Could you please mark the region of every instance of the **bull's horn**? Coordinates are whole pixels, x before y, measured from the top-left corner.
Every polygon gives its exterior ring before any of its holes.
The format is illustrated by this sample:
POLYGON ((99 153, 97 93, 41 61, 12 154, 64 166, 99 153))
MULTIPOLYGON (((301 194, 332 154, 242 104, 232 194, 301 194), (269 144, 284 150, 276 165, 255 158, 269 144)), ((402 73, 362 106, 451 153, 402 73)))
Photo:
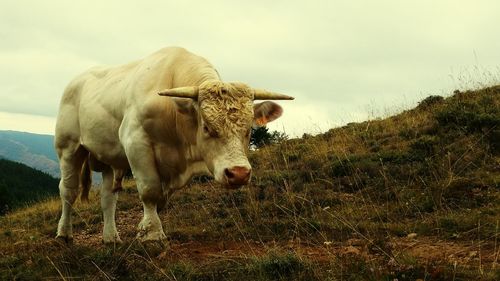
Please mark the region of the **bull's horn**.
POLYGON ((192 87, 181 87, 163 90, 157 94, 163 96, 175 97, 186 98, 197 99, 198 97, 198 87, 194 86, 190 86, 192 87))
POLYGON ((254 89, 254 100, 294 100, 294 97, 293 97, 286 95, 272 92, 265 90, 258 89, 254 89))

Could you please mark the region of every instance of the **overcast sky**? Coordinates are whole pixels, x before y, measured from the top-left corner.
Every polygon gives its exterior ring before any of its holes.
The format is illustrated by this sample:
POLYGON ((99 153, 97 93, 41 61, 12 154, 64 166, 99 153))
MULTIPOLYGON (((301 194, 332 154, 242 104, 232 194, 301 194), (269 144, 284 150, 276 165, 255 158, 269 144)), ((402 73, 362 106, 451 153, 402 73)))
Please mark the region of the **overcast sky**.
POLYGON ((200 1, 48 1, 2 0, 0 4, 0 128, 52 134, 60 97, 65 86, 76 75, 94 65, 117 65, 141 58, 165 46, 181 46, 208 59, 218 70, 225 81, 241 81, 251 85, 295 96, 297 100, 279 102, 284 108, 284 116, 272 124, 271 129, 285 130, 289 135, 300 135, 304 132, 317 133, 342 124, 390 114, 415 105, 417 101, 430 94, 449 95, 454 89, 499 83, 500 69, 500 1, 275 1, 200 1))

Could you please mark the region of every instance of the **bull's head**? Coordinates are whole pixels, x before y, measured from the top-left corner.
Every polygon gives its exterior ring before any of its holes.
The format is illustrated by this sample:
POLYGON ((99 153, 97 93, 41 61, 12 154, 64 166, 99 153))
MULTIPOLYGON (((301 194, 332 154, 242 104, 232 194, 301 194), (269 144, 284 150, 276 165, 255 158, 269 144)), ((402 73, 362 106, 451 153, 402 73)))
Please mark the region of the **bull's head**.
POLYGON ((248 183, 251 176, 251 168, 247 155, 251 129, 253 125, 262 126, 280 117, 283 111, 280 105, 270 101, 254 104, 253 100, 292 100, 292 97, 263 90, 253 89, 242 83, 225 83, 217 81, 203 82, 199 87, 184 87, 165 90, 158 94, 164 96, 176 97, 175 101, 178 111, 183 114, 191 114, 197 123, 196 145, 208 168, 216 180, 229 188, 236 188, 248 183))

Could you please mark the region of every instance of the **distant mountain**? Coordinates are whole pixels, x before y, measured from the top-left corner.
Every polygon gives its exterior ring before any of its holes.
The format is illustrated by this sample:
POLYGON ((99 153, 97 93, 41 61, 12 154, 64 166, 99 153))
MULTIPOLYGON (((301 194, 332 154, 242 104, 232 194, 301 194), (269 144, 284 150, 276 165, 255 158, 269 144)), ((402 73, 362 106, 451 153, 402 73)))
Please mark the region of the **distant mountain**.
POLYGON ((58 186, 59 180, 47 174, 29 167, 23 164, 4 159, 0 159, 0 214, 2 214, 9 210, 22 206, 28 203, 32 203, 51 196, 57 196, 58 192, 58 186))
POLYGON ((0 158, 4 158, 10 160, 21 163, 56 177, 60 176, 58 160, 55 150, 53 146, 54 136, 50 135, 45 135, 14 131, 0 131, 0 158))

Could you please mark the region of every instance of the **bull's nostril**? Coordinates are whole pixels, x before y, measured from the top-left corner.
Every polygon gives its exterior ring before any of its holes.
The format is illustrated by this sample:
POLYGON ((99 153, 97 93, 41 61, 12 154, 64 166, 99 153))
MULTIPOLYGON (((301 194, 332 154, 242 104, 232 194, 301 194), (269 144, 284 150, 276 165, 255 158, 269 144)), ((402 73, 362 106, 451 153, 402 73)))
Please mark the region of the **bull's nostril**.
POLYGON ((227 178, 230 179, 234 177, 235 176, 233 172, 226 168, 224 171, 227 178))
POLYGON ((249 181, 251 173, 251 169, 241 166, 232 166, 234 167, 224 169, 224 175, 226 179, 228 184, 232 186, 241 186, 247 184, 249 181))

